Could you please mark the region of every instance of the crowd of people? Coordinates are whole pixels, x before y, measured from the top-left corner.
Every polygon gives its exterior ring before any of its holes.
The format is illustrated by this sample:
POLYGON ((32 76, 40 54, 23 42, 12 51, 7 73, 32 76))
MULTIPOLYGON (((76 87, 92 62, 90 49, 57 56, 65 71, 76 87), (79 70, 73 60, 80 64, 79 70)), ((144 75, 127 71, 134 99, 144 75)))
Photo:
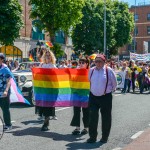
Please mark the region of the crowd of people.
MULTIPOLYGON (((124 60, 120 61, 110 60, 106 60, 106 57, 102 54, 97 54, 95 59, 90 60, 88 56, 80 57, 78 61, 76 60, 68 60, 70 61, 63 60, 57 63, 56 64, 56 59, 54 53, 50 50, 46 50, 40 58, 41 62, 39 68, 56 68, 60 69, 64 68, 81 69, 89 69, 89 79, 90 83, 89 98, 89 106, 86 108, 77 107, 73 107, 73 114, 72 119, 70 125, 76 127, 72 132, 73 135, 85 134, 89 134, 90 138, 86 141, 89 143, 93 143, 96 142, 98 133, 97 128, 98 127, 99 109, 102 117, 102 137, 100 142, 105 143, 107 142, 111 128, 111 121, 112 99, 112 92, 116 91, 117 85, 117 81, 114 73, 120 71, 124 72, 125 76, 124 82, 124 86, 121 90, 122 93, 131 92, 135 93, 135 90, 139 90, 141 94, 145 91, 150 89, 150 62, 145 62, 130 60, 131 61, 124 60), (84 127, 81 131, 80 124, 80 119, 83 116, 83 122, 84 127), (83 114, 82 116, 81 114, 81 110, 83 114)), ((10 86, 10 80, 11 76, 9 74, 5 74, 5 72, 1 72, 0 76, 1 82, 2 87, 0 91, 0 106, 3 111, 3 116, 5 124, 5 129, 11 129, 12 126, 10 120, 9 104, 10 86), (3 79, 5 76, 5 82, 3 79), (7 100, 7 104, 5 103, 7 100)), ((46 131, 50 129, 48 129, 50 117, 55 117, 55 121, 57 118, 55 112, 55 107, 40 107, 36 107, 36 112, 38 112, 39 117, 44 117, 43 124, 40 131, 46 131)), ((4 55, 0 53, 0 70, 9 68, 11 70, 17 68, 19 65, 17 61, 13 63, 10 61, 5 61, 6 64, 3 63, 5 59, 4 55), (12 67, 15 65, 15 68, 12 67)))

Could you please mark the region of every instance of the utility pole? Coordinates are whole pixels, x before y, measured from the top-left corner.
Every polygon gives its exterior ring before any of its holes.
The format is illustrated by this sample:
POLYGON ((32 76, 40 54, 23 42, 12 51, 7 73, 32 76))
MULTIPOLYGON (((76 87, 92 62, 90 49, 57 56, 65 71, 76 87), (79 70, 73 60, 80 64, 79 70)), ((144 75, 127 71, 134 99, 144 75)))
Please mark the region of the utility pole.
POLYGON ((106 56, 106 0, 104 0, 104 53, 106 56))
POLYGON ((134 13, 134 54, 136 50, 136 0, 135 0, 135 4, 134 13))

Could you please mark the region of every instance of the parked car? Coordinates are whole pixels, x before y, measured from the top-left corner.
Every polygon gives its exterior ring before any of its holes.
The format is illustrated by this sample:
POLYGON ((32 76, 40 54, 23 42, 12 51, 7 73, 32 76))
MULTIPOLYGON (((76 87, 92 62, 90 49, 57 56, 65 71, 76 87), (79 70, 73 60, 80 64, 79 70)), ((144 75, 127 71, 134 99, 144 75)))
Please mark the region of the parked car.
POLYGON ((32 80, 32 75, 31 68, 34 67, 38 67, 40 63, 41 62, 22 62, 24 63, 20 63, 18 69, 17 69, 13 71, 12 71, 16 81, 17 85, 21 91, 24 97, 25 98, 29 101, 32 106, 34 105, 33 91, 32 80))

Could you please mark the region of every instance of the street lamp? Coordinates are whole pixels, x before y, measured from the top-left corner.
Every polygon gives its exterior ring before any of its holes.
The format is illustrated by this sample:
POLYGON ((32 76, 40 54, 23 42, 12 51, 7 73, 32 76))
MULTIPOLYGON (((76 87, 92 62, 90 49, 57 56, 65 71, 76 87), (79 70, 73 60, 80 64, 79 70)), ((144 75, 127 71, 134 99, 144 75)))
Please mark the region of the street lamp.
POLYGON ((106 0, 104 0, 104 54, 106 54, 106 0))
POLYGON ((134 52, 135 54, 136 44, 136 0, 135 0, 135 4, 134 15, 134 52))

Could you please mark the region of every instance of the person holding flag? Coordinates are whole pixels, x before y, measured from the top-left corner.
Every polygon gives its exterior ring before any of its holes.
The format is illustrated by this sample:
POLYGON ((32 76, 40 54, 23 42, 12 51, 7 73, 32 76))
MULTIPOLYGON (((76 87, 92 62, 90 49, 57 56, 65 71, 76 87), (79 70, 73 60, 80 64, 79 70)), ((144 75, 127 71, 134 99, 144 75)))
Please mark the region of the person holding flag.
POLYGON ((9 107, 10 90, 11 83, 11 79, 12 77, 10 73, 9 75, 9 71, 10 71, 8 67, 3 62, 5 59, 5 57, 3 53, 0 53, 0 106, 2 110, 3 114, 4 124, 5 122, 4 130, 8 130, 12 129, 11 119, 9 107))

